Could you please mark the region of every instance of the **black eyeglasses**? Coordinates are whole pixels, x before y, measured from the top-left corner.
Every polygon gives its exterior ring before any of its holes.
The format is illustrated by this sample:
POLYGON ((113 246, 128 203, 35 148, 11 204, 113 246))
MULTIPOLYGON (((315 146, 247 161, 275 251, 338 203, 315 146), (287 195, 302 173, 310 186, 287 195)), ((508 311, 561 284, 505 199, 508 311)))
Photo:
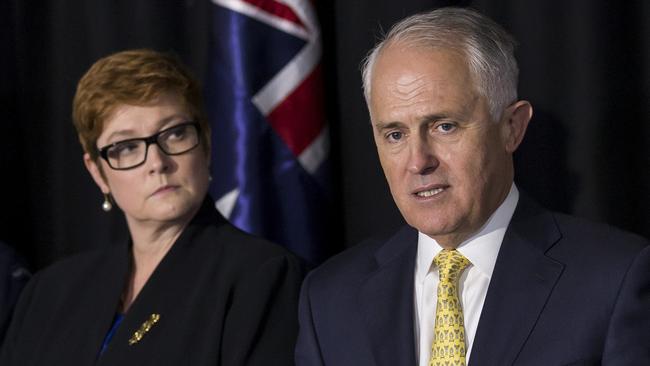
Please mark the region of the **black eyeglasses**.
POLYGON ((148 137, 129 139, 115 142, 99 149, 99 154, 108 164, 113 170, 125 170, 134 168, 141 165, 146 161, 149 145, 155 144, 167 155, 179 155, 187 152, 199 145, 199 136, 200 128, 197 122, 185 122, 168 128, 148 137))

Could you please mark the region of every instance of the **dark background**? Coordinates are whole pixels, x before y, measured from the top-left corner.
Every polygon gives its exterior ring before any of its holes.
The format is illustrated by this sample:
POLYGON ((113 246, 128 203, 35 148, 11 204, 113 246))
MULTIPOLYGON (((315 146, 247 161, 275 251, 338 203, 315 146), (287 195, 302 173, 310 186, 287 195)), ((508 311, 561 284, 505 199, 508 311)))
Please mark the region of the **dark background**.
MULTIPOLYGON (((377 157, 360 85, 359 64, 380 33, 405 16, 441 5, 469 5, 489 15, 510 30, 521 44, 517 51, 520 68, 520 98, 530 100, 536 111, 521 149, 516 154, 516 180, 520 188, 548 207, 611 224, 650 237, 650 21, 650 1, 512 1, 321 0, 317 3, 323 34, 328 119, 331 125, 334 198, 340 220, 332 225, 332 232, 341 239, 332 246, 349 246, 366 237, 386 235, 403 223, 390 197, 377 157)), ((207 0, 165 1, 158 0, 120 1, 53 0, 34 2, 7 0, 0 2, 0 97, 3 115, 0 160, 2 204, 0 208, 0 238, 14 246, 36 270, 73 252, 104 246, 125 235, 124 221, 117 209, 107 215, 101 209, 102 197, 82 165, 82 152, 71 122, 71 103, 77 81, 96 59, 126 48, 149 47, 178 54, 202 81, 207 70, 211 3, 207 0)))

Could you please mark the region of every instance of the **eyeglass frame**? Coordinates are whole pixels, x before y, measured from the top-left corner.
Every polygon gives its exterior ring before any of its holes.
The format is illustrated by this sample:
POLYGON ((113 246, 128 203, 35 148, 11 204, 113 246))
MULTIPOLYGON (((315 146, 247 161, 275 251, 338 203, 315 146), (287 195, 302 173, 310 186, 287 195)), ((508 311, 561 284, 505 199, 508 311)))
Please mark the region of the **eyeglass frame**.
POLYGON ((111 169, 120 171, 123 170, 128 170, 136 168, 142 165, 147 161, 149 146, 155 144, 166 156, 177 156, 188 152, 194 149, 201 144, 201 136, 200 138, 201 129, 200 124, 194 121, 186 121, 164 129, 154 134, 147 137, 137 138, 133 138, 117 141, 103 147, 97 149, 99 156, 104 159, 111 169), (144 157, 141 163, 125 168, 118 168, 114 167, 109 160, 108 153, 109 149, 119 144, 133 141, 143 141, 145 144, 144 157), (197 143, 188 149, 177 153, 168 153, 165 149, 158 141, 159 136, 170 130, 180 127, 181 126, 192 126, 196 129, 197 139, 197 143))

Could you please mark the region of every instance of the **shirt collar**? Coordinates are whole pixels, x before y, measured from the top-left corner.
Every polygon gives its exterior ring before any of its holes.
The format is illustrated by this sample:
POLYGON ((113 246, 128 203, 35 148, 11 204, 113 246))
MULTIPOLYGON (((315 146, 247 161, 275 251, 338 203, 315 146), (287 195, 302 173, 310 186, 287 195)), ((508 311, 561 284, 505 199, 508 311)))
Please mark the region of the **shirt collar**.
MULTIPOLYGON (((482 274, 490 278, 493 272, 497 257, 505 232, 514 213, 519 197, 519 193, 514 183, 513 183, 507 196, 501 204, 489 218, 479 231, 461 243, 456 249, 470 261, 472 266, 476 267, 482 274)), ((422 281, 430 270, 431 270, 433 259, 443 248, 433 239, 422 232, 418 232, 418 244, 416 264, 416 281, 422 281)))

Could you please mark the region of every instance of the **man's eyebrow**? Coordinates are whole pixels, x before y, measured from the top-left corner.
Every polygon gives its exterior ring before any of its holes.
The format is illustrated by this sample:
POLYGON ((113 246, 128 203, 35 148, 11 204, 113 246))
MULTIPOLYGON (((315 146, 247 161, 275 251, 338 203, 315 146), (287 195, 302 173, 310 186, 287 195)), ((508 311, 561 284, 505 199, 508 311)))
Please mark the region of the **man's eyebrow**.
POLYGON ((397 121, 394 121, 390 122, 378 122, 374 124, 375 128, 378 130, 390 129, 403 127, 405 125, 402 123, 397 121))
POLYGON ((418 120, 422 123, 427 123, 432 122, 443 119, 446 119, 450 117, 450 113, 434 113, 436 114, 431 114, 423 116, 418 120))
MULTIPOLYGON (((427 123, 443 119, 449 118, 451 114, 447 113, 436 113, 432 114, 426 115, 419 118, 418 119, 420 123, 427 123)), ((392 121, 390 122, 376 122, 374 125, 377 130, 380 130, 405 127, 404 123, 397 121, 392 121)))

